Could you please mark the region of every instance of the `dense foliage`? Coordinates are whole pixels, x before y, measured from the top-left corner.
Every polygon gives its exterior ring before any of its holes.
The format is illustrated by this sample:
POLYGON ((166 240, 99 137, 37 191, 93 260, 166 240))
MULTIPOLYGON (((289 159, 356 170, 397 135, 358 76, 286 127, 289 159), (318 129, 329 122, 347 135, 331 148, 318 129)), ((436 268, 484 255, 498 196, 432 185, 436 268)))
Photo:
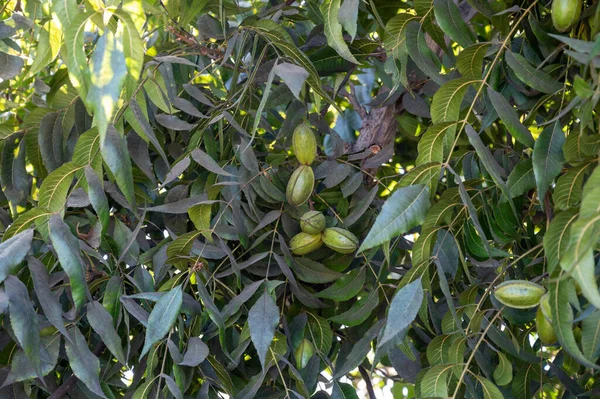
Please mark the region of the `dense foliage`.
POLYGON ((301 398, 402 397, 505 398, 599 396, 600 302, 597 260, 600 235, 600 73, 600 6, 598 0, 303 0, 5 0, 0 3, 0 231, 0 398, 301 398), (303 137, 292 134, 302 123, 303 137))

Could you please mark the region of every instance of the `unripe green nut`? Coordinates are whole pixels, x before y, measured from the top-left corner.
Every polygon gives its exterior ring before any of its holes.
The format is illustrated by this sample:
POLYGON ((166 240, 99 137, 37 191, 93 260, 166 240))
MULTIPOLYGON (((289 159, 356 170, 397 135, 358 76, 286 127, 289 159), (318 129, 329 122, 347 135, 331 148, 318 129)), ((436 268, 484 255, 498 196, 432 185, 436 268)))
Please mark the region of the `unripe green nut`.
POLYGON ((555 332, 552 325, 550 321, 544 314, 541 306, 539 306, 536 315, 536 327, 537 333, 541 341, 546 345, 550 345, 555 343, 557 339, 555 332))
POLYGON ((290 244, 290 249, 294 254, 299 255, 304 255, 314 251, 319 248, 320 248, 323 242, 322 239, 321 234, 314 234, 314 235, 301 232, 296 235, 291 239, 290 244))
POLYGON ((357 237, 349 231, 341 228, 334 227, 325 229, 323 233, 323 243, 328 247, 336 252, 345 254, 353 252, 357 249, 359 241, 357 237))
POLYGON ((552 316, 550 304, 550 297, 549 293, 545 293, 540 299, 539 308, 545 317, 551 322, 552 320, 552 316))
POLYGON ((314 354, 314 347, 312 343, 308 339, 304 338, 300 343, 294 353, 296 361, 296 367, 298 370, 302 369, 307 366, 309 361, 314 354))
POLYGON ((551 14, 554 27, 560 32, 564 32, 570 29, 580 18, 582 10, 582 0, 553 0, 551 14))
POLYGON ((316 158, 317 152, 317 144, 315 135, 306 123, 302 123, 296 127, 293 133, 292 140, 293 150, 296 157, 302 165, 311 165, 316 158))
POLYGON ((311 196, 314 186, 314 172, 310 166, 301 165, 293 172, 287 185, 286 192, 286 196, 288 203, 294 206, 299 206, 305 203, 311 196))
POLYGON ((300 220, 300 226, 302 231, 308 234, 319 234, 325 229, 326 225, 326 221, 324 216, 321 212, 315 211, 309 211, 302 216, 300 220))
POLYGON ((540 302, 541 297, 545 294, 545 289, 541 286, 532 282, 524 280, 509 280, 511 281, 506 281, 496 287, 494 294, 497 300, 504 305, 512 308, 521 309, 525 309, 537 306, 540 302))

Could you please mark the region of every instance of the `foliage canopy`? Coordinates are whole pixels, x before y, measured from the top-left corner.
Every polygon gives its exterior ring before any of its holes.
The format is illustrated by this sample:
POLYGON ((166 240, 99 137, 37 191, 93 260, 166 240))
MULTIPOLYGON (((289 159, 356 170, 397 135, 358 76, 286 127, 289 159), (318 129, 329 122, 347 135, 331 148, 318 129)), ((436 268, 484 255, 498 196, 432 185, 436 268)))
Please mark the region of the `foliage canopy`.
POLYGON ((388 384, 388 396, 498 398, 598 396, 600 345, 600 300, 597 259, 600 230, 600 107, 600 5, 599 1, 441 0, 270 0, 5 0, 0 6, 0 231, 0 398, 220 398, 356 398, 359 380, 373 398, 375 385, 388 384), (313 142, 291 140, 295 129, 305 121, 315 135, 318 154, 313 163, 313 142), (299 238, 301 217, 308 212, 323 223, 299 238), (290 179, 308 189, 300 195, 285 193, 290 179), (298 256, 298 240, 317 248, 298 256))

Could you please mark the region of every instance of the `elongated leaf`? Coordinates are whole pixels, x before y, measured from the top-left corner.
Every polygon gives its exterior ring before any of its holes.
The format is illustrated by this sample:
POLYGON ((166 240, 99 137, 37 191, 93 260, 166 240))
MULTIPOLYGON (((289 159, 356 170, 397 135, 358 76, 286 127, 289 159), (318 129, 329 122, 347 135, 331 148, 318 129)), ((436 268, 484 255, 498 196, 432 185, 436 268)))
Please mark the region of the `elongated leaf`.
POLYGON ((338 14, 340 10, 340 0, 325 0, 320 7, 321 14, 323 14, 325 35, 328 43, 339 55, 350 62, 357 64, 359 63, 351 52, 347 44, 344 40, 342 32, 342 26, 340 23, 338 14))
POLYGON ((569 233, 571 225, 577 220, 578 214, 576 209, 572 209, 558 214, 552 221, 545 235, 544 234, 543 244, 548 262, 547 267, 549 273, 553 273, 560 260, 563 256, 570 242, 569 239, 570 238, 569 233))
MULTIPOLYGON (((568 285, 567 281, 563 279, 549 285, 550 303, 553 325, 556 335, 563 348, 575 359, 584 366, 596 369, 600 369, 600 367, 588 360, 583 354, 578 346, 573 333, 573 312, 569 300, 568 285)), ((565 272, 561 272, 558 277, 559 277, 565 272)))
POLYGON ((90 201, 100 220, 104 231, 107 231, 110 219, 110 215, 108 201, 101 182, 96 173, 90 166, 86 166, 84 170, 87 183, 88 183, 88 193, 90 201))
POLYGON ((563 175, 558 178, 555 186, 553 198, 555 208, 561 210, 565 210, 575 206, 580 202, 582 195, 582 187, 585 174, 591 164, 583 164, 585 165, 570 169, 563 175))
POLYGON ((507 187, 512 198, 522 195, 536 186, 535 177, 534 175, 532 159, 528 158, 521 161, 517 164, 508 177, 507 182, 507 187))
POLYGON ((42 309, 47 318, 57 330, 61 332, 66 338, 70 338, 64 324, 62 307, 55 296, 51 292, 48 273, 44 264, 37 259, 29 256, 28 261, 28 265, 34 285, 35 293, 39 300, 42 309))
POLYGON ((419 153, 416 161, 416 165, 421 165, 432 162, 443 162, 444 150, 444 145, 449 135, 452 136, 456 126, 456 122, 443 122, 434 125, 428 128, 419 141, 418 148, 419 153))
POLYGON ((62 268, 69 277, 71 292, 76 308, 79 309, 85 302, 88 290, 85 278, 85 265, 80 253, 79 244, 77 239, 71 232, 69 227, 62 219, 59 215, 54 215, 50 218, 49 227, 49 236, 62 268))
POLYGON ((533 152, 533 168, 537 186, 538 194, 538 199, 543 200, 550 185, 554 179, 561 171, 564 161, 564 157, 562 149, 565 142, 565 137, 560 124, 557 120, 554 126, 551 126, 544 129, 536 141, 533 152))
POLYGON ((487 92, 491 102, 503 123, 516 140, 528 147, 534 147, 534 141, 530 132, 520 121, 517 112, 503 96, 495 91, 491 88, 488 88, 487 92))
POLYGON ((122 347, 121 339, 113 327, 114 322, 112 316, 99 302, 95 301, 89 303, 87 306, 87 319, 93 329, 100 337, 106 346, 121 364, 125 365, 127 362, 122 347))
POLYGON ((600 311, 596 310, 582 321, 582 334, 581 341, 583 353, 587 359, 593 362, 600 356, 600 311))
POLYGON ((101 142, 101 154, 106 164, 115 177, 118 186, 131 206, 135 208, 135 201, 133 185, 133 177, 131 163, 125 139, 120 135, 112 125, 109 125, 106 133, 106 137, 103 144, 101 142))
POLYGON ((353 41, 356 35, 359 3, 359 0, 344 0, 339 10, 338 14, 338 18, 340 23, 343 27, 350 35, 353 41))
POLYGON ((219 166, 217 162, 213 160, 210 156, 198 148, 193 150, 191 154, 193 160, 206 169, 211 172, 224 176, 232 176, 230 173, 224 170, 219 166))
POLYGON ((187 350, 183 357, 183 361, 178 364, 185 366, 194 367, 200 364, 205 360, 209 353, 209 348, 200 338, 196 337, 191 337, 188 343, 187 350))
POLYGON ((87 95, 83 97, 87 107, 94 112, 94 119, 97 124, 102 143, 107 129, 117 105, 117 103, 127 72, 123 50, 123 42, 122 31, 117 31, 116 35, 109 30, 105 30, 104 34, 100 37, 92 54, 89 65, 90 81, 90 86, 87 95))
POLYGON ((531 66, 529 62, 522 56, 507 50, 505 57, 507 63, 519 79, 534 89, 543 93, 554 93, 558 91, 562 88, 562 84, 560 84, 546 73, 531 66))
POLYGON ((345 301, 357 295, 363 287, 366 276, 365 268, 359 268, 353 270, 349 273, 339 278, 334 284, 317 294, 318 297, 332 299, 338 301, 345 301))
POLYGON ((65 344, 66 353, 70 363, 71 368, 76 377, 85 384, 87 388, 95 394, 106 399, 99 382, 100 368, 100 363, 98 359, 89 349, 85 338, 77 326, 68 330, 71 335, 71 340, 67 340, 65 344))
POLYGON ((31 248, 33 237, 33 230, 29 229, 9 238, 6 238, 0 245, 0 282, 4 281, 23 260, 31 248))
POLYGON ((66 203, 68 191, 75 176, 75 172, 79 169, 74 163, 70 162, 64 164, 49 174, 43 182, 39 192, 39 206, 50 211, 57 212, 62 210, 66 203))
POLYGON ((369 329, 359 341, 354 344, 351 351, 346 358, 342 365, 336 365, 335 373, 332 379, 338 379, 354 369, 362 363, 367 354, 372 350, 371 343, 379 333, 383 326, 384 321, 380 320, 372 326, 369 329))
POLYGON ((418 279, 403 287, 395 294, 390 305, 383 334, 378 341, 378 348, 394 338, 402 331, 408 327, 414 320, 423 301, 423 290, 420 277, 418 279))
POLYGON ((435 0, 434 3, 435 17, 438 24, 443 31, 463 47, 467 47, 474 43, 474 34, 463 20, 460 12, 456 4, 451 0, 435 0))
POLYGON ((362 324, 372 313, 379 304, 379 298, 377 290, 373 290, 368 296, 364 296, 354 303, 352 307, 347 311, 329 318, 330 321, 347 326, 354 326, 362 324))
POLYGON ((433 123, 448 122, 453 122, 458 120, 463 100, 468 88, 480 82, 469 78, 457 78, 446 83, 437 91, 433 97, 430 110, 433 123))
POLYGON ((512 380, 513 376, 513 369, 512 364, 508 358, 502 352, 498 352, 499 363, 495 370, 494 369, 493 377, 497 385, 502 386, 509 384, 512 380))
POLYGON ((9 310, 11 326, 19 344, 25 353, 26 357, 32 365, 37 375, 42 376, 40 356, 40 340, 37 315, 30 301, 27 287, 17 278, 13 276, 8 276, 4 282, 4 287, 9 300, 9 310))
POLYGON ((336 280, 343 276, 342 274, 330 269, 318 262, 305 258, 295 258, 295 265, 294 269, 299 279, 306 282, 320 284, 331 282, 336 280))
POLYGON ((265 291, 263 294, 252 307, 248 314, 248 323, 252 341, 257 351, 259 358, 264 370, 266 367, 267 352, 273 339, 279 320, 279 310, 273 298, 265 291))
POLYGON ((148 324, 143 348, 140 357, 143 357, 150 349, 153 345, 161 339, 169 332, 179 315, 183 299, 182 290, 181 286, 177 286, 161 297, 155 305, 148 319, 148 324))
POLYGON ((34 75, 38 73, 55 59, 59 52, 61 43, 63 39, 63 32, 54 20, 50 20, 44 24, 40 32, 40 33, 36 55, 33 63, 30 69, 30 74, 34 75))
POLYGON ((429 187, 420 184, 397 189, 385 203, 373 226, 365 239, 359 248, 358 253, 389 241, 393 238, 406 232, 423 222, 426 213, 430 206, 429 197, 429 187))
POLYGON ((469 141, 476 151, 486 169, 496 184, 512 205, 512 199, 503 178, 505 173, 498 163, 492 155, 489 149, 482 141, 478 133, 472 128, 470 124, 467 124, 465 128, 469 141))
POLYGON ((477 79, 482 79, 483 61, 489 47, 489 43, 477 43, 466 48, 460 52, 457 58, 457 67, 462 76, 466 78, 477 79))

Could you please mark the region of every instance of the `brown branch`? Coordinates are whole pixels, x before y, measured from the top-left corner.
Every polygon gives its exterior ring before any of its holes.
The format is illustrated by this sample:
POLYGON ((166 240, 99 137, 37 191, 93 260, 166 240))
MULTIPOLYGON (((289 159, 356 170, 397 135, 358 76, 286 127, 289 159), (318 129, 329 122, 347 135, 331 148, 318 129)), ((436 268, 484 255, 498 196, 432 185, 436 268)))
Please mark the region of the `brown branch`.
POLYGON ((370 399, 376 399, 376 397, 372 384, 369 374, 366 369, 362 366, 359 366, 359 371, 362 377, 366 384, 366 386, 368 393, 370 399))

